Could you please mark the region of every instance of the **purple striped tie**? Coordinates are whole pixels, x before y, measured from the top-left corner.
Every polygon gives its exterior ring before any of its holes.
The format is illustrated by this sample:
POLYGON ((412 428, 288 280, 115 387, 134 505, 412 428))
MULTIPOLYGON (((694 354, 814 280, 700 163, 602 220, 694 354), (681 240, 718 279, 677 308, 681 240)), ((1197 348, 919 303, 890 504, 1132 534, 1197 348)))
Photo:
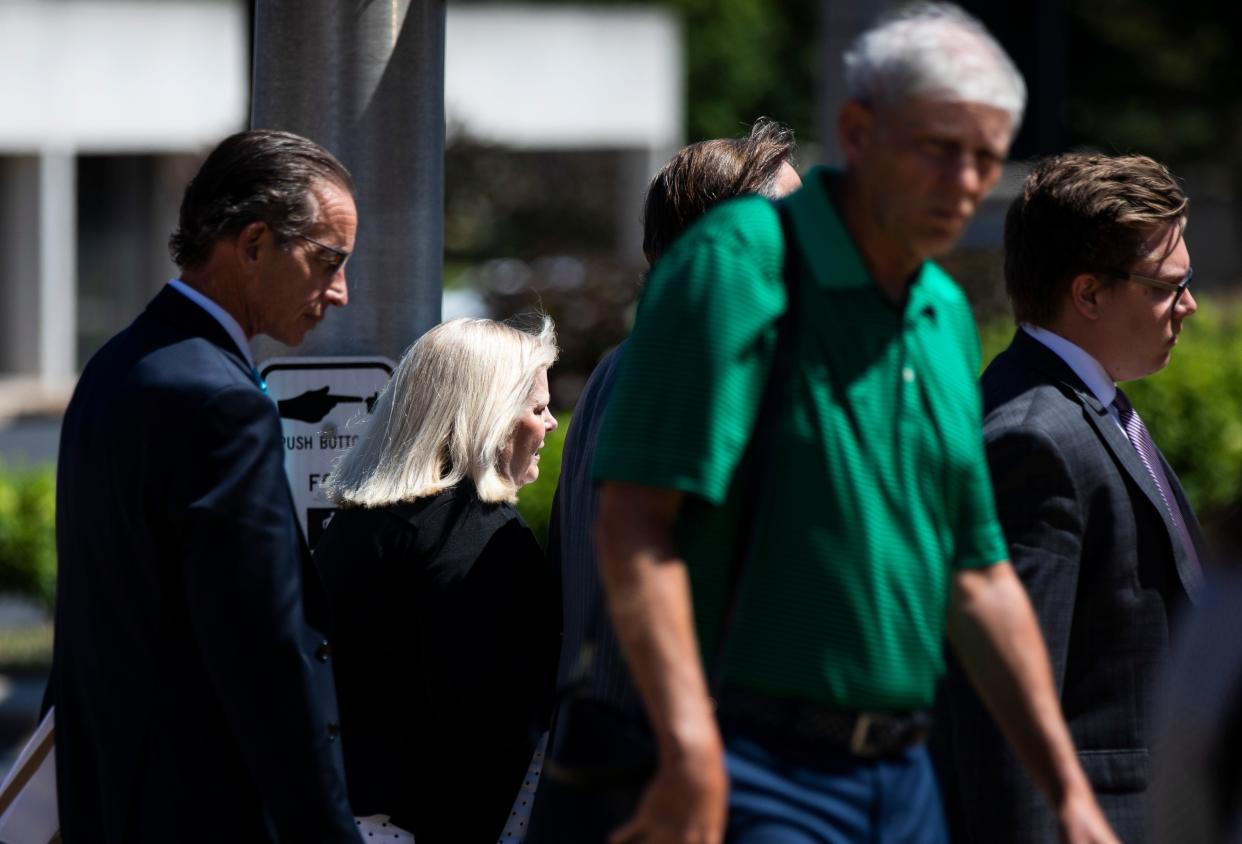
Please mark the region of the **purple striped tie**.
POLYGON ((1180 507, 1173 494, 1155 445, 1139 415, 1122 391, 1118 389, 1113 404, 1118 412, 1122 426, 1157 488, 1174 525, 1180 540, 1196 573, 1201 571, 1198 555, 1185 524, 1180 507))

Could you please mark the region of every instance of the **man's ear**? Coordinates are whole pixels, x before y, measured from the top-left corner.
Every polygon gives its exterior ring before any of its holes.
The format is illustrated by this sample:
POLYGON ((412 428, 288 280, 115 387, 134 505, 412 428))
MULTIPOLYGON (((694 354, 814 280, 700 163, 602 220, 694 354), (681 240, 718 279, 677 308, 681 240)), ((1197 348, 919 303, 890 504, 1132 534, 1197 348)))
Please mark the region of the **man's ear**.
POLYGON ((844 104, 838 116, 838 130, 841 147, 847 161, 853 162, 857 159, 868 144, 874 131, 875 117, 874 113, 867 105, 851 99, 844 104))
POLYGON ((243 262, 252 263, 257 261, 261 245, 266 235, 270 235, 270 230, 264 221, 255 221, 246 225, 239 233, 236 240, 239 257, 243 262))
POLYGON ((1085 319, 1093 321, 1098 320, 1101 315, 1102 295, 1108 288, 1097 274, 1091 273, 1080 273, 1072 279, 1070 287, 1070 306, 1085 319))

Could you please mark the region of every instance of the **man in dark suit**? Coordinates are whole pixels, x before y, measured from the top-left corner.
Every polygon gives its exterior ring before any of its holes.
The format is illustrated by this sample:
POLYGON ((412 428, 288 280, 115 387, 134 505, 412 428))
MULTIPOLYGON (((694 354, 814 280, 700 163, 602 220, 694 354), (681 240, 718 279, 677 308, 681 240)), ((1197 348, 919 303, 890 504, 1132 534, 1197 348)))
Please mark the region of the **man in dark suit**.
POLYGON ((58 592, 54 665, 47 699, 55 706, 59 808, 64 842, 358 842, 346 796, 322 596, 284 479, 280 421, 251 360, 247 340, 261 333, 295 346, 331 307, 347 304, 344 264, 355 241, 356 216, 351 176, 331 154, 304 138, 283 132, 253 131, 231 136, 212 152, 187 188, 170 250, 182 271, 129 327, 108 342, 87 364, 64 418, 58 466, 58 592))
MULTIPOLYGON (((1008 213, 1005 234, 1007 286, 1019 327, 1010 346, 989 365, 982 377, 987 452, 999 513, 1014 565, 1028 590, 1046 639, 1062 708, 1085 772, 1119 838, 1132 844, 1144 840, 1143 799, 1152 768, 1149 752, 1153 683, 1169 653, 1170 633, 1179 609, 1194 598, 1202 578, 1200 527, 1173 470, 1161 454, 1117 383, 1150 375, 1166 366, 1184 320, 1196 311, 1184 231, 1189 203, 1165 167, 1146 157, 1072 154, 1037 164, 1008 213)), ((939 763, 955 841, 1043 842, 1056 840, 1056 822, 988 717, 960 669, 954 667, 942 688, 939 763)))

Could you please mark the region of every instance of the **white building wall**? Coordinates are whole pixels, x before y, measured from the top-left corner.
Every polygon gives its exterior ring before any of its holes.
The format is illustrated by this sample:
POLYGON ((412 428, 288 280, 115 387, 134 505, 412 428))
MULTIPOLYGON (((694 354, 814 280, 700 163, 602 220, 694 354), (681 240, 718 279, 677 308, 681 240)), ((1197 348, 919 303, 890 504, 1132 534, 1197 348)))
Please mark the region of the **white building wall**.
POLYGON ((680 146, 683 131, 685 104, 681 22, 667 12, 640 7, 626 9, 608 8, 471 4, 467 6, 449 6, 446 27, 446 115, 450 130, 461 129, 472 136, 516 148, 551 149, 661 149, 680 146))
POLYGON ((92 0, 6 0, 0 3, 0 80, 6 80, 5 114, 0 124, 0 150, 33 151, 50 147, 88 152, 124 151, 129 152, 182 151, 208 145, 245 126, 249 99, 247 4, 238 0, 109 0, 103 3, 92 0))
MULTIPOLYGON (((0 0, 0 85, 5 104, 0 123, 0 242, 7 247, 0 254, 0 374, 30 376, 49 383, 69 380, 75 371, 78 303, 75 161, 80 154, 198 154, 249 122, 249 4, 240 0, 0 0)), ((681 23, 665 12, 643 8, 544 7, 473 4, 448 6, 446 29, 446 115, 449 129, 518 149, 607 149, 626 152, 618 230, 623 251, 638 251, 636 220, 648 178, 682 144, 685 104, 681 23)), ((180 195, 155 206, 174 212, 180 195)), ((158 179, 133 189, 157 191, 158 179)))

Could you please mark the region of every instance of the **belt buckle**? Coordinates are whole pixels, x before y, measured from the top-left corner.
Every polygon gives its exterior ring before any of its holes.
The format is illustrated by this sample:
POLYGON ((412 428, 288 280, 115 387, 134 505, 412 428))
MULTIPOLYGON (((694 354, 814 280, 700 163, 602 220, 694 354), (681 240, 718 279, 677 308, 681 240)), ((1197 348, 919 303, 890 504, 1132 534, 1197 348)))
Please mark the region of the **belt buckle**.
POLYGON ((867 743, 872 722, 872 713, 863 712, 858 715, 851 733, 849 744, 849 751, 856 756, 870 756, 874 753, 867 743))

